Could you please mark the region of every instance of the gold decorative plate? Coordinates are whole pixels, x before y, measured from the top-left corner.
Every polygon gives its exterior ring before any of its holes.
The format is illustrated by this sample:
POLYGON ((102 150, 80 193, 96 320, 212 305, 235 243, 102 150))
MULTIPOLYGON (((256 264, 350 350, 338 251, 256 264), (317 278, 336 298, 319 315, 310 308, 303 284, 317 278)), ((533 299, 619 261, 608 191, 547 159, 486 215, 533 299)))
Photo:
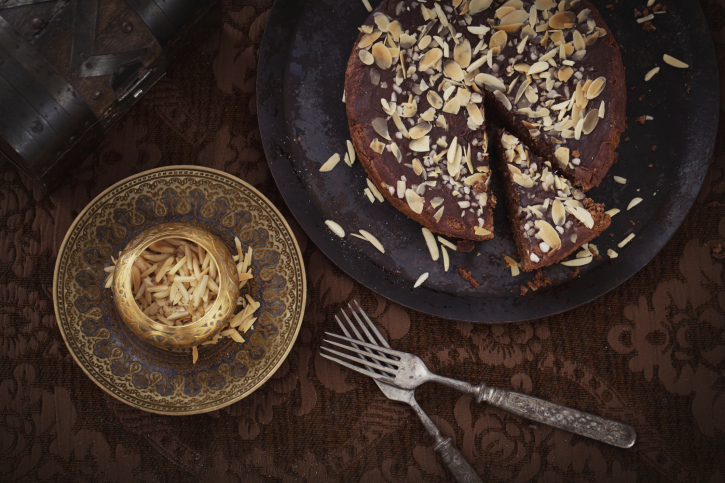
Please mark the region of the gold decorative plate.
POLYGON ((284 361, 298 335, 305 307, 306 281, 302 255, 292 232, 278 210, 257 190, 234 176, 213 169, 191 166, 174 166, 144 172, 117 183, 96 197, 75 220, 65 237, 56 262, 53 290, 56 317, 65 342, 74 358, 92 380, 111 395, 136 408, 166 415, 189 415, 216 410, 244 398, 263 384, 284 361), (257 312, 258 320, 245 336, 246 343, 239 344, 227 338, 215 345, 199 347, 199 361, 193 365, 190 350, 164 350, 146 343, 128 329, 115 312, 111 289, 104 289, 105 274, 103 268, 141 231, 162 222, 183 222, 205 228, 233 248, 236 235, 244 246, 254 246, 253 271, 255 276, 245 288, 261 305, 257 312))

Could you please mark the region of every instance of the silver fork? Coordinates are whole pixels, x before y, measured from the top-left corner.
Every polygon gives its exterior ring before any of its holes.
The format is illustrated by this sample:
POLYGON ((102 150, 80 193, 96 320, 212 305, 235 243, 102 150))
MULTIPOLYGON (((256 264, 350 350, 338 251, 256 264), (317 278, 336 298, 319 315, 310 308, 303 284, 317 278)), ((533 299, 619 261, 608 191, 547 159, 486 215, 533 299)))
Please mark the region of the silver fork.
MULTIPOLYGON (((476 472, 459 451, 451 442, 451 438, 444 438, 439 429, 419 405, 415 399, 414 388, 401 388, 386 384, 377 379, 373 379, 388 399, 409 404, 421 421, 426 429, 435 441, 434 451, 438 452, 456 481, 460 483, 483 483, 476 472)), ((386 363, 371 362, 372 350, 365 348, 360 351, 360 362, 366 365, 370 361, 371 371, 386 370, 386 363)), ((341 313, 348 323, 358 340, 363 339, 355 326, 342 309, 341 313)), ((342 330, 347 336, 351 335, 340 319, 336 315, 335 318, 342 330)), ((339 363, 342 361, 321 352, 322 356, 339 363)), ((351 344, 357 348, 357 341, 351 344)), ((351 309, 353 315, 357 318, 356 313, 351 309)))
MULTIPOLYGON (((330 344, 358 354, 365 354, 367 361, 362 367, 342 360, 333 359, 346 367, 374 378, 379 381, 405 389, 413 389, 428 381, 437 382, 466 393, 474 394, 477 403, 485 402, 528 419, 552 426, 622 448, 630 448, 637 438, 634 428, 623 423, 603 418, 521 393, 487 386, 484 382, 477 386, 458 380, 437 375, 431 372, 419 357, 403 352, 392 350, 375 326, 356 301, 358 310, 367 324, 362 321, 352 306, 348 304, 365 338, 356 329, 354 338, 346 331, 346 337, 331 333, 326 333, 345 342, 325 341, 330 344)), ((339 357, 360 364, 360 359, 356 356, 325 348, 339 357)))

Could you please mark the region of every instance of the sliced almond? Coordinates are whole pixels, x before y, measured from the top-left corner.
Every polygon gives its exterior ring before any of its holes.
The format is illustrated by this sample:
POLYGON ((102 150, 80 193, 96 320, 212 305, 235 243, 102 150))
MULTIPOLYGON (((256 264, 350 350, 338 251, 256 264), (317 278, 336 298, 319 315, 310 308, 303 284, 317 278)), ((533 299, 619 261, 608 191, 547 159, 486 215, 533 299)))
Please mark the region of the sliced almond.
POLYGON ((586 93, 587 99, 594 99, 600 95, 605 88, 607 79, 603 76, 594 80, 590 85, 586 93))
POLYGON ((539 74, 548 70, 550 66, 548 62, 540 61, 535 63, 529 68, 529 69, 527 73, 529 75, 539 74))
POLYGON ((578 51, 581 51, 586 49, 586 45, 583 37, 579 31, 575 29, 574 31, 573 29, 573 40, 572 40, 574 48, 578 51))
POLYGON ((351 165, 354 162, 356 158, 356 154, 353 146, 351 141, 350 140, 346 140, 347 152, 349 156, 351 165))
POLYGON ((571 28, 575 25, 576 21, 576 16, 573 12, 567 11, 563 11, 555 14, 549 18, 549 28, 556 30, 561 30, 571 28))
POLYGON ((471 60, 471 48, 470 44, 468 40, 464 39, 464 40, 460 42, 454 47, 453 58, 459 65, 463 69, 467 68, 470 64, 471 60))
POLYGON ((523 24, 524 22, 528 22, 529 18, 529 13, 524 10, 517 10, 515 9, 509 13, 504 16, 500 21, 499 26, 503 26, 519 24, 523 24))
POLYGON ((474 226, 474 234, 478 236, 488 236, 492 234, 490 231, 484 228, 476 226, 474 226))
POLYGON ((410 137, 409 132, 397 112, 394 112, 391 116, 397 129, 403 136, 407 138, 410 137))
POLYGON ((560 200, 556 199, 552 205, 552 217, 554 222, 556 226, 563 226, 566 220, 566 211, 564 205, 560 200))
POLYGON ((380 135, 384 138, 389 141, 391 140, 388 129, 387 122, 385 118, 378 117, 373 120, 371 124, 374 130, 380 135))
POLYGON ((484 120, 483 114, 477 105, 473 103, 468 103, 466 106, 468 112, 471 120, 478 126, 480 126, 483 124, 484 120))
POLYGON ((335 222, 331 220, 326 220, 325 223, 332 232, 336 235, 341 238, 345 238, 345 232, 343 228, 338 224, 335 222))
POLYGON ((418 71, 426 71, 431 68, 435 66, 438 61, 443 57, 443 51, 439 48, 434 48, 427 51, 420 60, 418 67, 418 71))
POLYGON ((485 10, 491 6, 492 0, 471 0, 468 4, 468 12, 470 15, 474 15, 485 10))
POLYGON ((501 80, 494 76, 489 74, 481 73, 475 77, 476 84, 483 85, 490 90, 497 90, 504 91, 506 90, 506 86, 501 80))
POLYGON ((376 138, 371 142, 370 147, 374 152, 378 154, 382 154, 385 148, 385 144, 381 142, 376 138))
POLYGON ((503 49, 506 45, 508 40, 508 36, 506 32, 501 30, 491 36, 489 43, 489 49, 492 50, 498 48, 503 49))
POLYGON ((668 65, 678 68, 684 69, 689 68, 689 65, 667 54, 664 54, 663 59, 668 65))
POLYGON ((385 199, 384 198, 373 182, 368 178, 366 180, 367 185, 370 190, 372 194, 378 201, 382 203, 385 199))
POLYGON ((564 66, 559 69, 557 73, 557 77, 559 81, 566 82, 570 79, 574 72, 573 68, 569 66, 564 66))
POLYGON ((589 257, 577 258, 559 263, 564 266, 571 267, 577 267, 586 265, 592 262, 593 258, 593 256, 587 256, 589 257))
POLYGON ((431 90, 429 90, 426 96, 427 99, 429 103, 433 108, 437 109, 441 109, 443 106, 443 100, 435 91, 431 90))
POLYGON ((382 34, 382 31, 377 30, 372 33, 363 35, 358 45, 359 49, 365 49, 371 46, 382 34))
POLYGON ((613 176, 614 181, 620 184, 624 184, 623 185, 627 183, 627 181, 625 178, 618 176, 613 176))
POLYGON ((434 218, 437 223, 441 220, 444 210, 445 206, 441 206, 438 210, 433 216, 434 218))
POLYGON ((423 235, 433 261, 437 261, 440 255, 438 246, 434 236, 431 231, 427 228, 423 226, 422 231, 423 235))
POLYGON ((388 23, 388 33, 391 33, 392 38, 395 42, 399 42, 402 34, 403 33, 402 26, 396 19, 395 21, 388 23))
POLYGON ((418 124, 409 130, 408 132, 411 139, 420 139, 431 131, 432 127, 431 123, 426 121, 418 124))
POLYGON ((372 50, 372 54, 375 61, 379 68, 385 70, 391 67, 392 63, 392 56, 390 51, 385 45, 380 42, 373 44, 372 50))
POLYGON ((409 147, 411 151, 428 153, 430 150, 429 140, 429 136, 424 136, 420 138, 412 140, 409 144, 409 147))
POLYGON ((566 206, 567 211, 577 218, 581 223, 589 229, 592 229, 594 225, 594 221, 592 216, 590 212, 584 208, 580 206, 566 206))
POLYGON ((464 79, 464 73, 460 66, 457 62, 453 60, 449 60, 444 63, 443 67, 443 71, 446 76, 455 81, 460 82, 464 79))
POLYGON ((550 10, 556 7, 557 5, 555 0, 535 0, 534 5, 537 9, 541 11, 545 11, 550 10))
POLYGON ((444 271, 447 272, 449 268, 450 264, 449 256, 445 246, 441 246, 441 251, 443 259, 444 271))
POLYGON ((374 57, 373 56, 369 51, 363 49, 359 49, 359 57, 362 62, 366 65, 372 65, 375 61, 374 57))
POLYGON ((422 213, 424 205, 424 199, 420 196, 414 191, 410 189, 406 189, 405 194, 406 200, 409 206, 414 213, 418 214, 422 213))
POLYGON ((611 258, 613 259, 618 257, 618 253, 612 249, 608 249, 607 251, 607 255, 611 258))
POLYGON ((451 98, 443 107, 442 111, 446 113, 457 115, 460 110, 461 104, 460 100, 457 96, 451 98))
POLYGON ((494 96, 506 109, 510 111, 512 109, 512 105, 510 101, 506 95, 502 92, 498 90, 497 90, 495 91, 494 92, 494 96))
POLYGON ((332 170, 339 162, 341 158, 339 154, 335 153, 321 166, 319 171, 322 172, 328 172, 332 170))
POLYGON ((599 109, 594 109, 590 110, 586 117, 584 118, 582 126, 582 130, 583 134, 588 135, 594 130, 597 125, 599 118, 599 109))
POLYGON ((557 231, 547 222, 543 220, 536 220, 534 223, 536 227, 540 231, 538 233, 543 241, 550 247, 552 251, 561 248, 561 240, 557 231))
POLYGON ((387 32, 390 21, 386 15, 381 12, 376 12, 374 15, 374 21, 378 28, 383 32, 387 32))

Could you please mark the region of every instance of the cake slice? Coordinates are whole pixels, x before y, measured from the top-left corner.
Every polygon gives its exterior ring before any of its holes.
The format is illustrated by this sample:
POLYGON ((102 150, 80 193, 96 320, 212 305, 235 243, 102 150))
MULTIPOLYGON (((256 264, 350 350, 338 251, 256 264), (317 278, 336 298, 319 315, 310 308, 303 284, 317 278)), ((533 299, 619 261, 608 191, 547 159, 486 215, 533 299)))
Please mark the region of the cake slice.
POLYGON ((496 151, 509 221, 519 253, 521 269, 528 272, 557 263, 597 236, 610 225, 611 219, 604 211, 604 206, 593 202, 565 178, 556 174, 552 169, 551 163, 535 155, 516 137, 504 130, 497 130, 493 140, 496 151))
POLYGON ((490 171, 483 92, 472 87, 472 75, 465 79, 463 67, 471 60, 470 43, 458 34, 458 30, 469 37, 474 35, 458 25, 466 16, 453 8, 450 0, 445 4, 429 3, 430 11, 417 0, 383 0, 362 26, 348 62, 345 83, 346 108, 351 136, 356 152, 368 176, 385 198, 401 212, 434 232, 449 236, 477 241, 494 238, 492 207, 496 201, 488 189, 490 171))

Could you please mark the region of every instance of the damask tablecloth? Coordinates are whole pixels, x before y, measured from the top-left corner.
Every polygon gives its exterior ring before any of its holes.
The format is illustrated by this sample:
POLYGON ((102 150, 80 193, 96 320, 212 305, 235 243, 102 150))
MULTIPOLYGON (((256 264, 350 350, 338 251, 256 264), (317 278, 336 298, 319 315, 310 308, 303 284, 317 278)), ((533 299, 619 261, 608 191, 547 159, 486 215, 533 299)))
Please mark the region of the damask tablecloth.
MULTIPOLYGON (((0 162, 0 478, 4 481, 246 481, 448 481, 452 480, 433 451, 431 439, 408 406, 386 400, 371 381, 320 358, 319 348, 325 330, 335 330, 333 315, 348 301, 358 298, 395 347, 419 354, 433 370, 446 375, 524 392, 634 425, 639 436, 634 448, 621 450, 542 425, 535 425, 449 389, 426 384, 417 391, 420 403, 484 478, 493 481, 725 481, 725 294, 722 246, 725 242, 725 129, 720 126, 715 158, 695 207, 670 242, 655 259, 629 281, 592 303, 556 317, 509 325, 478 325, 431 318, 387 301, 344 275, 313 245, 288 212, 266 165, 256 117, 255 80, 259 44, 273 0, 225 1, 222 28, 183 59, 111 130, 99 148, 50 195, 8 163, 0 162), (136 410, 107 395, 84 374, 64 345, 53 313, 52 282, 55 258, 68 227, 85 205, 105 188, 134 173, 171 164, 198 164, 227 171, 255 185, 284 212, 298 239, 307 269, 308 295, 303 327, 287 360, 267 383, 244 400, 210 414, 170 418, 136 410)), ((703 0, 721 65, 725 56, 725 0, 703 0)), ((614 2, 614 8, 628 8, 624 2, 614 2)))

